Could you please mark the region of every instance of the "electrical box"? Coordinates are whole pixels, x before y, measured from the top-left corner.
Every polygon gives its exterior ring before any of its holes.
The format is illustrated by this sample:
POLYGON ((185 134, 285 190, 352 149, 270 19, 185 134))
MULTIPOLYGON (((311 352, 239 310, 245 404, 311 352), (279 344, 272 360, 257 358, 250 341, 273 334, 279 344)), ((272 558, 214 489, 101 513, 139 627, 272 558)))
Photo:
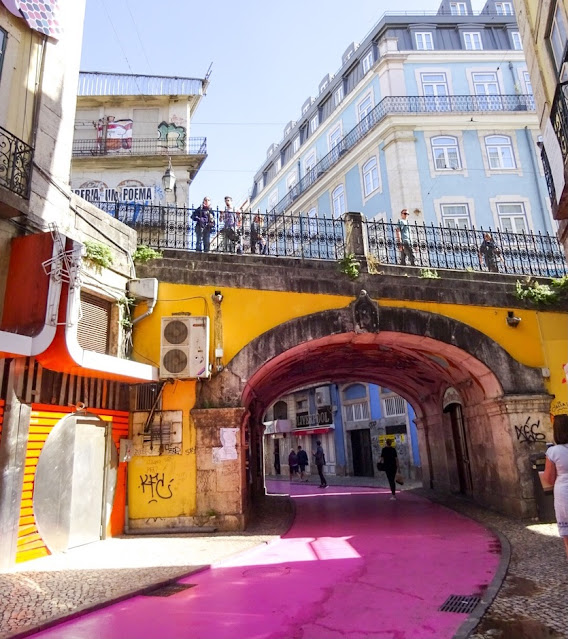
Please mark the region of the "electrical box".
POLYGON ((132 297, 140 299, 157 299, 158 293, 158 280, 155 278, 144 278, 142 279, 135 279, 128 281, 127 285, 128 291, 132 297))
POLYGON ((323 386, 315 388, 315 403, 317 408, 331 405, 330 392, 329 386, 323 386))
POLYGON ((162 317, 161 326, 160 375, 161 379, 175 378, 179 379, 204 378, 209 376, 209 318, 205 316, 191 316, 185 317, 175 316, 173 317, 162 317))

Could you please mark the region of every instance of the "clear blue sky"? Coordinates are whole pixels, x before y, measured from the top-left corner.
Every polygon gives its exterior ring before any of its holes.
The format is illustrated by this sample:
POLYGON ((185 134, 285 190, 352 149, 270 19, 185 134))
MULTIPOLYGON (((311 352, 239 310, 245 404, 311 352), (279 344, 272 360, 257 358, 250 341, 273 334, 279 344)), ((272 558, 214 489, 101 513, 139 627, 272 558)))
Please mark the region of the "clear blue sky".
MULTIPOLYGON (((232 195, 235 201, 245 197, 271 143, 281 141, 285 125, 291 120, 299 119, 301 106, 310 95, 316 96, 319 83, 326 73, 334 74, 339 68, 342 54, 351 42, 360 43, 386 11, 438 10, 439 0, 352 0, 348 2, 340 0, 288 0, 281 2, 254 0, 174 0, 158 2, 154 0, 87 0, 81 70, 204 78, 211 64, 210 85, 192 120, 190 136, 205 136, 208 141, 208 157, 190 188, 190 201, 200 203, 204 195, 210 195, 214 206, 222 206, 224 194, 232 195)), ((473 0, 474 10, 479 12, 484 4, 483 0, 473 0)))

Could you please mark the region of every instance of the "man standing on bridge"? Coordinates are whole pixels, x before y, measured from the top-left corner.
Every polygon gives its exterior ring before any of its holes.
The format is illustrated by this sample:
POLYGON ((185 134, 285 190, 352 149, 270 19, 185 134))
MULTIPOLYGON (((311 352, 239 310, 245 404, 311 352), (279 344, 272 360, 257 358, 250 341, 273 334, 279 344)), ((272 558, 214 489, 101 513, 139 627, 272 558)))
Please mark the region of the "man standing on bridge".
POLYGON ((412 247, 412 241, 409 223, 408 222, 408 211, 406 208, 401 211, 401 217, 396 226, 396 238, 399 245, 399 249, 401 253, 401 264, 406 266, 406 259, 410 259, 410 265, 415 266, 415 259, 412 247))

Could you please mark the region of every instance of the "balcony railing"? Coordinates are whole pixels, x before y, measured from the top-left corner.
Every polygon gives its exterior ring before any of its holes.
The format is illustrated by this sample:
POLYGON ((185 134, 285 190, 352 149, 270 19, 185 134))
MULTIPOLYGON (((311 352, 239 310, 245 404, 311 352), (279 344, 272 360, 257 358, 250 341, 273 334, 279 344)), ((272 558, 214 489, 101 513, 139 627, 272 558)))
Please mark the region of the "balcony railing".
POLYGON ((437 96, 392 96, 386 97, 374 107, 374 109, 343 137, 341 141, 310 170, 275 206, 272 212, 281 213, 288 209, 295 200, 306 191, 335 165, 341 158, 364 138, 387 116, 397 114, 438 114, 505 112, 535 110, 534 96, 526 94, 518 95, 471 95, 437 96))
POLYGON ((159 155, 207 155, 206 137, 192 137, 191 138, 172 140, 174 139, 136 138, 110 138, 94 140, 73 140, 73 156, 76 157, 138 155, 146 156, 159 155))
MULTIPOLYGON (((461 229, 415 224, 411 227, 412 245, 416 266, 423 268, 488 271, 480 252, 485 233, 491 232, 496 248, 496 272, 508 274, 558 277, 568 274, 568 266, 558 238, 546 234, 520 233, 487 229, 461 229)), ((210 232, 211 252, 249 254, 254 253, 277 257, 291 257, 303 259, 338 260, 346 255, 346 227, 344 219, 323 216, 289 215, 266 213, 261 215, 248 212, 240 214, 234 233, 226 231, 222 211, 213 210, 213 227, 210 232), (257 231, 253 228, 256 217, 257 231)), ((138 243, 157 249, 197 250, 195 223, 192 219, 193 208, 120 202, 104 202, 97 205, 138 232, 138 243)), ((396 265, 401 263, 400 245, 397 239, 397 223, 368 220, 366 224, 369 255, 381 264, 396 265)))
POLYGON ((29 196, 33 155, 34 149, 0 126, 0 184, 22 197, 27 199, 29 196))

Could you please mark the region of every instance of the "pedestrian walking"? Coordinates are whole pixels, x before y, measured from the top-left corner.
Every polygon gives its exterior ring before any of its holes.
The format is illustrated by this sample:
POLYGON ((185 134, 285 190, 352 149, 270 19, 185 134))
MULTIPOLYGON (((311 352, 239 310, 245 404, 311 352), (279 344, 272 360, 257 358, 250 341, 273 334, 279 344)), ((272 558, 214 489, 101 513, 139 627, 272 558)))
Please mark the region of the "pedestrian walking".
POLYGON ((321 483, 320 484, 320 488, 327 488, 327 482, 325 477, 323 473, 323 467, 326 463, 325 456, 320 440, 316 440, 316 450, 313 454, 315 459, 315 463, 317 468, 321 483))
POLYGON ((408 221, 408 211, 406 208, 401 210, 401 217, 398 222, 395 229, 396 231, 396 238, 399 245, 399 249, 401 253, 401 264, 406 266, 406 260, 409 259, 410 265, 415 266, 415 258, 412 247, 412 240, 410 228, 408 221))
MULTIPOLYGON (((297 456, 300 475, 300 481, 303 481, 304 479, 306 467, 307 467, 309 463, 308 456, 305 450, 304 451, 300 445, 298 447, 297 456)), ((304 481, 308 481, 307 479, 304 481)))
POLYGON ((382 448, 381 455, 379 463, 383 462, 384 468, 392 494, 390 500, 396 500, 395 492, 396 490, 396 485, 395 481, 396 475, 399 470, 399 463, 396 449, 392 446, 393 440, 391 439, 387 439, 386 446, 382 448))
POLYGON ((210 246, 210 236, 211 232, 215 227, 215 220, 209 198, 205 197, 200 207, 196 208, 192 214, 191 219, 195 222, 196 244, 196 251, 200 252, 202 251, 209 252, 210 246))
POLYGON ((559 534, 563 540, 567 557, 568 559, 568 415, 564 414, 554 415, 553 426, 553 436, 555 445, 548 448, 546 455, 546 461, 543 476, 543 482, 553 486, 554 498, 554 505, 559 534))
POLYGON ((490 272, 499 272, 498 261, 500 258, 498 249, 490 233, 484 233, 483 236, 484 239, 479 248, 479 255, 481 263, 485 263, 485 265, 490 272))
POLYGON ((294 480, 294 476, 298 473, 298 460, 296 452, 292 449, 290 453, 288 458, 290 477, 290 481, 294 480))
POLYGON ((281 470, 280 455, 278 450, 274 450, 274 462, 275 474, 280 476, 281 470))

